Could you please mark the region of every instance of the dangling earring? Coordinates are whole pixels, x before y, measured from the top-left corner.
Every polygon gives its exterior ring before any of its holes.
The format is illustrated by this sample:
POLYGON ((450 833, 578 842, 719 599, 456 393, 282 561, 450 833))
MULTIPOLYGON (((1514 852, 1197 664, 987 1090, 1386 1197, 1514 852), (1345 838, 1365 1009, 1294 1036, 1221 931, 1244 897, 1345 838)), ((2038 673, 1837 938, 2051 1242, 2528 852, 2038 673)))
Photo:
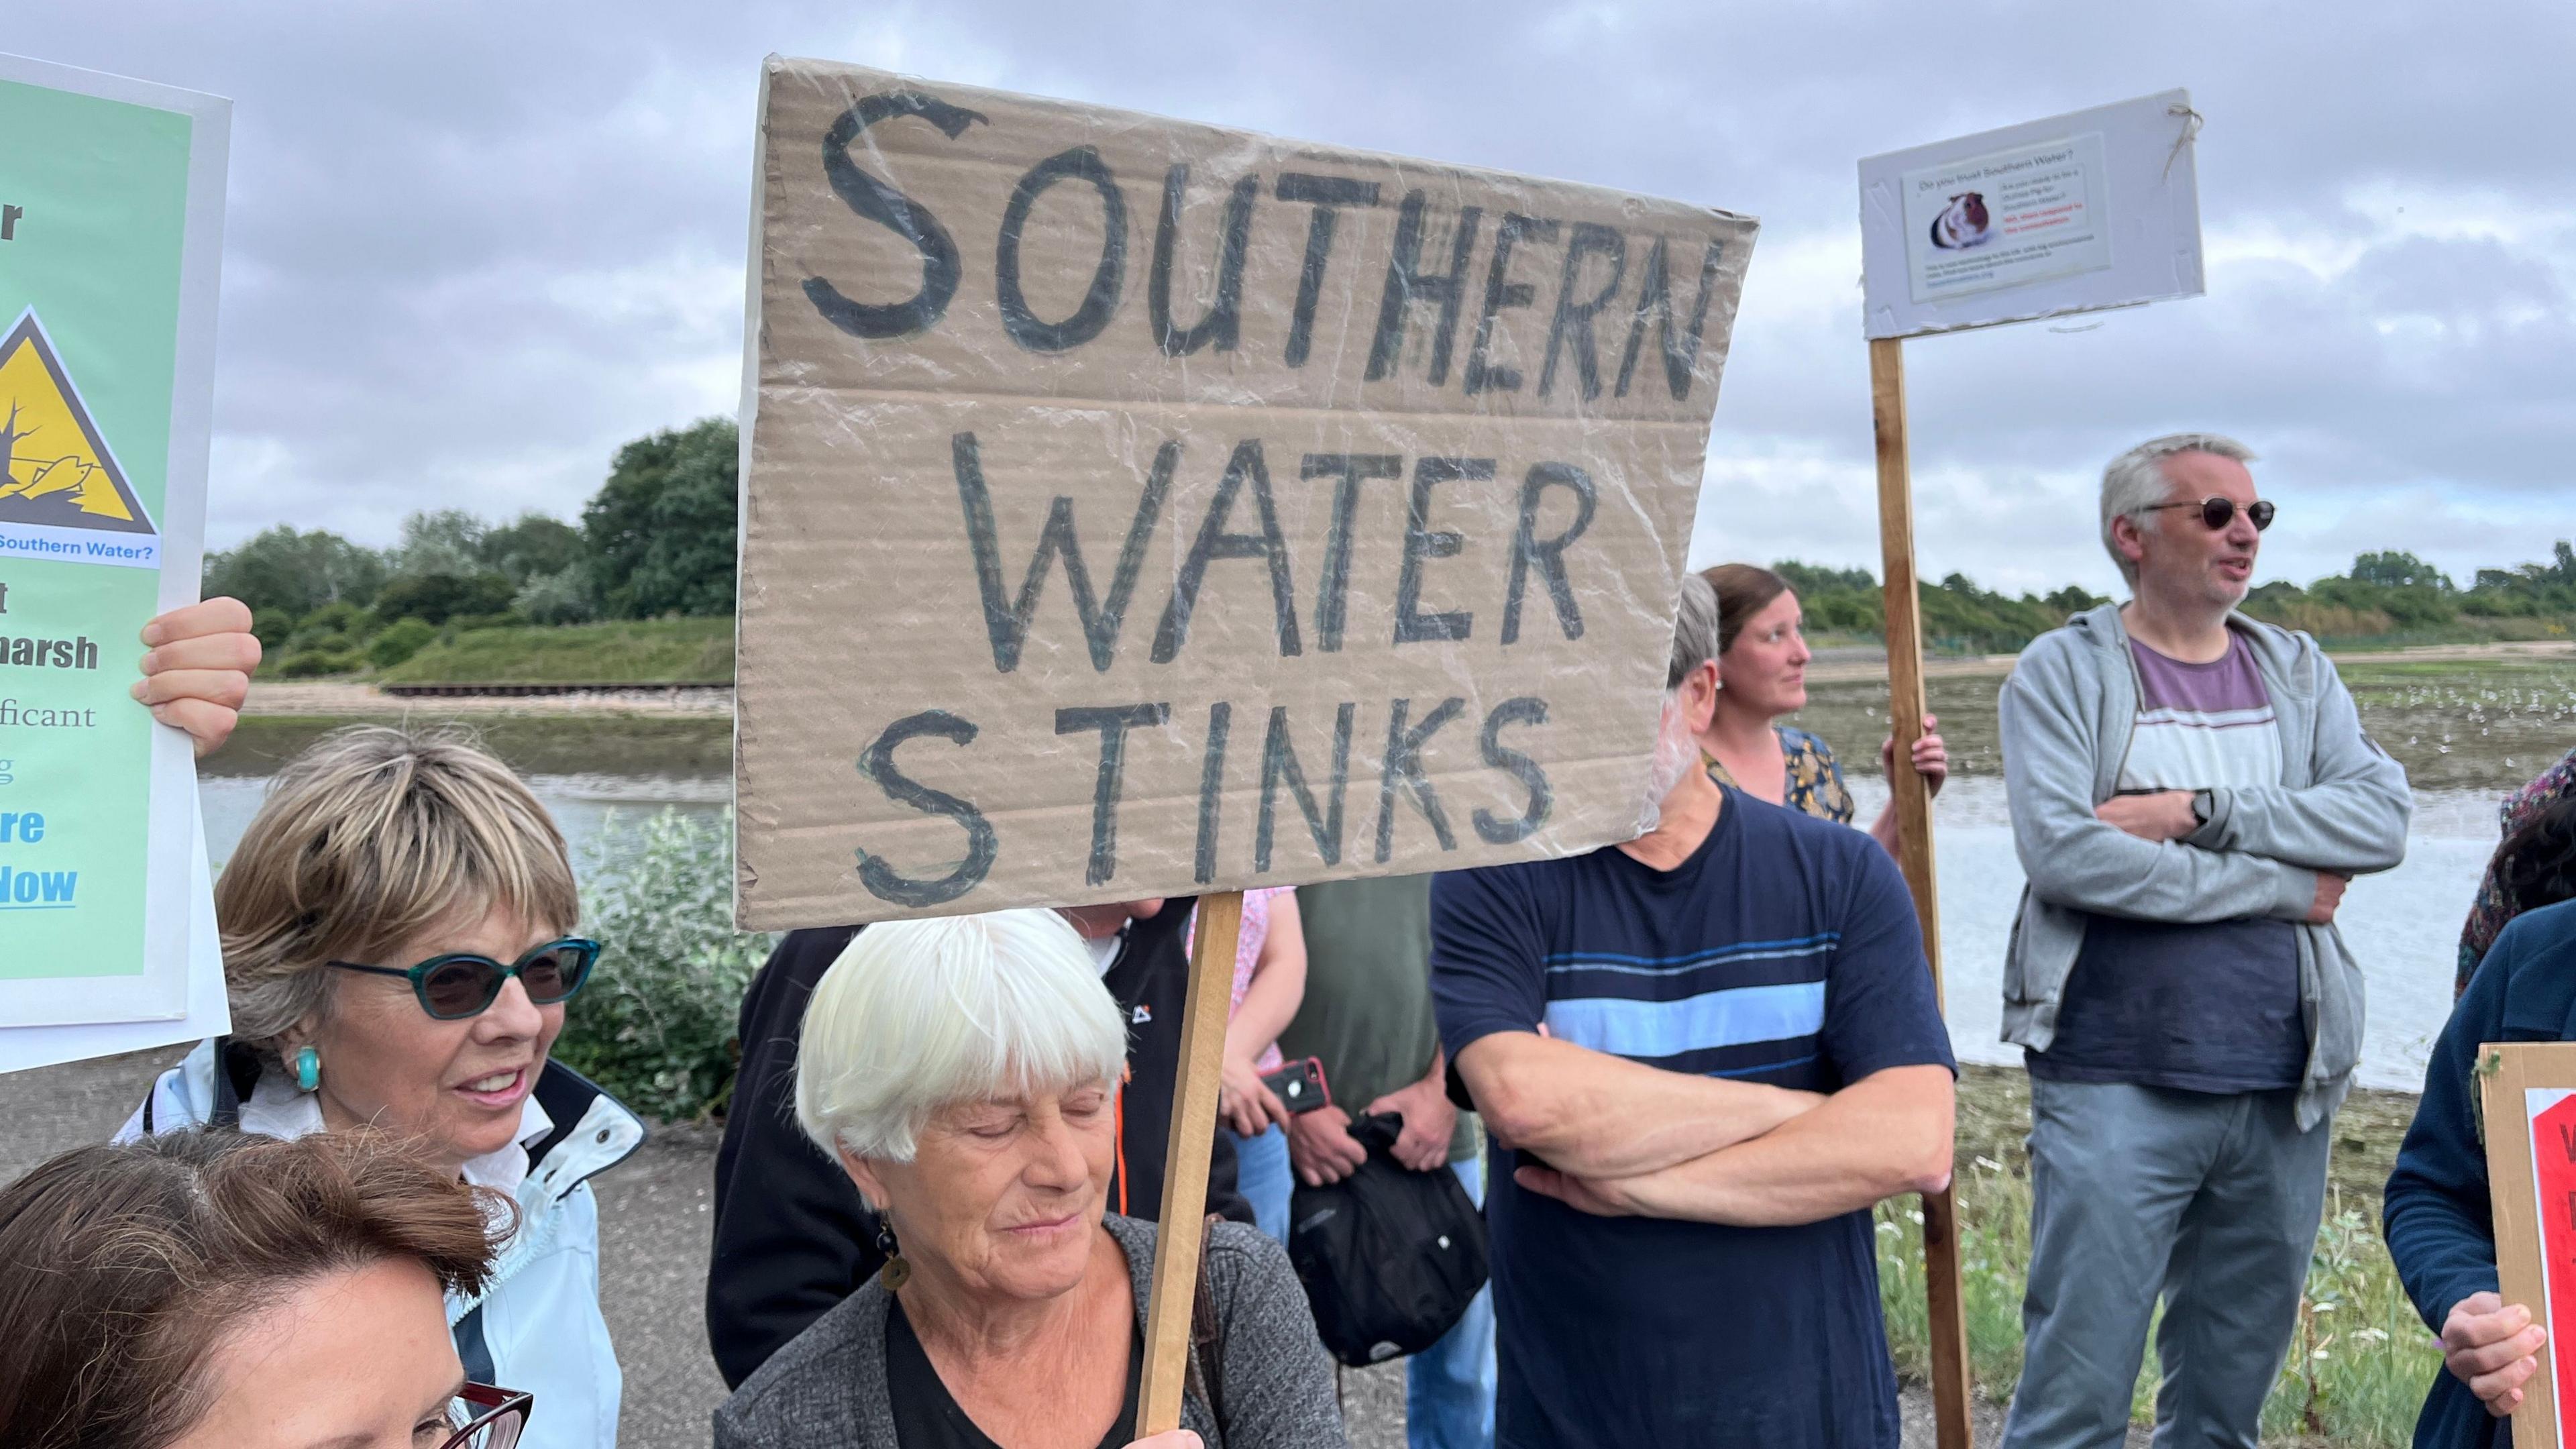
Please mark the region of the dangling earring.
POLYGON ((294 1076, 298 1090, 304 1093, 314 1093, 318 1088, 320 1077, 320 1060, 318 1052, 312 1045, 306 1045, 296 1052, 293 1063, 294 1076))
POLYGON ((880 1275, 888 1292, 898 1291, 907 1283, 912 1271, 911 1266, 902 1254, 888 1218, 881 1212, 878 1218, 878 1227, 874 1244, 887 1260, 880 1275))

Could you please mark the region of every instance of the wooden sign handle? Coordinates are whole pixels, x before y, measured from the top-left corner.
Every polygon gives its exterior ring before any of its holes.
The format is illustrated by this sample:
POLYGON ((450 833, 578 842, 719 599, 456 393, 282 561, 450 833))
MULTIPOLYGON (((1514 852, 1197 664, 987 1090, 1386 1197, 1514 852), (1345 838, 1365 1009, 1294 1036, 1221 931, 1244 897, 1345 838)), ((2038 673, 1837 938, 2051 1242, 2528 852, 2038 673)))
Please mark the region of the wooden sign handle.
MULTIPOLYGON (((1916 578, 1901 339, 1872 339, 1869 347, 1884 576, 1885 638, 1889 672, 1889 706, 1896 760, 1887 777, 1898 831, 1898 862, 1914 899, 1937 1002, 1943 999, 1939 923, 1929 786, 1910 764, 1910 747, 1920 738, 1926 709, 1918 587, 1916 578)), ((1972 1449, 1971 1388, 1954 1191, 1948 1186, 1922 1197, 1927 1299, 1938 1449, 1972 1449)))
POLYGON ((1161 1202, 1136 1429, 1139 1438, 1179 1428, 1185 1392, 1193 1306, 1205 1230, 1205 1205, 1243 903, 1241 892, 1221 892, 1200 896, 1161 1202))
MULTIPOLYGON (((2481 1043, 2472 1071, 2478 1093, 2494 1228, 2500 1297, 2506 1304, 2523 1304, 2549 1333, 2535 1373, 2523 1383, 2523 1400, 2511 1413, 2513 1449, 2560 1449, 2565 1385, 2561 1383, 2558 1337, 2568 1327, 2551 1322, 2548 1267, 2551 1234, 2545 1216, 2562 1208, 2543 1195, 2535 1161, 2535 1122, 2528 1091, 2576 1085, 2576 1042, 2481 1043)), ((2565 1141, 2555 1131, 2541 1130, 2541 1143, 2565 1141)))

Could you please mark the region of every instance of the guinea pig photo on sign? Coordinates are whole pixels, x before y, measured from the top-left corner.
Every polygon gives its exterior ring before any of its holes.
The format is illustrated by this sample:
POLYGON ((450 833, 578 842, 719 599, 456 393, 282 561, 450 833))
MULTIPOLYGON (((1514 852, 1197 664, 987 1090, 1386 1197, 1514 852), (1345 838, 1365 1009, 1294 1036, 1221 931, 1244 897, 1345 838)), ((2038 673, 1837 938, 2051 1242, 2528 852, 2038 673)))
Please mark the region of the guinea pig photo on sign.
POLYGON ((1933 221, 1930 228, 1931 239, 1937 247, 1954 249, 1978 247, 1992 239, 1989 212, 1981 192, 1970 191, 1950 197, 1948 205, 1933 221))

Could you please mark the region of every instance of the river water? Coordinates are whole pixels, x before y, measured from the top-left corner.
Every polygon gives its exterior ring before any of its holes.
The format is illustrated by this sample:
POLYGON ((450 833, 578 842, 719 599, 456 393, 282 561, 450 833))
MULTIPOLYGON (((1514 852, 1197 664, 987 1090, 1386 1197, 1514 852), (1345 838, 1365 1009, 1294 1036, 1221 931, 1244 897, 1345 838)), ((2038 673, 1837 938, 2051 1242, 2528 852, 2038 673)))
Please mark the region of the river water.
MULTIPOLYGON (((2419 792, 2407 859, 2397 870, 2354 882, 2339 913, 2341 928, 2369 976, 2369 1014, 2361 1081, 2368 1086, 2419 1089, 2427 1050, 2449 1010, 2457 938, 2463 917, 2496 837, 2494 793, 2453 790, 2419 792)), ((1964 1060, 2017 1064, 2020 1051, 1998 1041, 2002 952, 2023 879, 2014 851, 2000 779, 1961 778, 1936 801, 1935 829, 1947 1005, 1955 1044, 1964 1060)), ((668 806, 711 817, 721 816, 730 800, 730 781, 720 776, 533 775, 530 781, 578 851, 598 837, 613 815, 630 821, 668 806)), ((200 784, 212 858, 226 860, 255 811, 267 783, 263 778, 207 777, 200 784)), ((1856 775, 1849 782, 1866 822, 1887 797, 1883 778, 1856 775)))
MULTIPOLYGON (((2410 665, 2378 673, 2347 668, 2366 728, 2406 765, 2417 788, 2407 858, 2396 870, 2354 881, 2339 911, 2339 926, 2368 975, 2368 1022, 2359 1081, 2365 1086, 2420 1090, 2425 1057, 2450 1008, 2458 932, 2497 836, 2496 800, 2576 743, 2576 668, 2430 670, 2410 665)), ((1959 770, 1936 802, 1935 830, 1947 1006, 1956 1047, 1966 1061, 2015 1063, 2020 1052, 1999 1042, 2001 956, 2024 878, 2012 844, 1995 740, 1994 679, 1934 680, 1932 699, 1959 770)), ((716 818, 730 803, 729 722, 523 721, 484 734, 491 746, 525 773, 580 855, 616 817, 632 822, 667 806, 716 818), (617 761, 620 772, 591 769, 599 761, 617 761)), ((206 775, 199 784, 213 860, 228 858, 266 789, 264 774, 319 732, 320 726, 245 720, 243 735, 210 765, 247 773, 206 775)), ((1841 744, 1862 821, 1873 818, 1887 794, 1858 743, 1884 735, 1884 685, 1818 686, 1798 722, 1841 744)))

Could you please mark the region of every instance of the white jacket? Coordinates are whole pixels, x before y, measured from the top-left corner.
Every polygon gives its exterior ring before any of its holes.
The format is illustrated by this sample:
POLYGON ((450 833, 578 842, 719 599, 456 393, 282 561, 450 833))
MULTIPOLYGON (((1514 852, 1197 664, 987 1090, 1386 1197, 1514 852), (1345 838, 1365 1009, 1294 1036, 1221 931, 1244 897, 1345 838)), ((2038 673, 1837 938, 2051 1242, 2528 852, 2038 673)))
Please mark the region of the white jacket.
MULTIPOLYGON (((448 1315, 469 1377, 535 1396, 522 1449, 614 1449, 623 1382, 599 1305, 598 1210, 588 1179, 633 1154, 646 1135, 642 1122, 614 1098, 566 1067, 549 1061, 527 1103, 518 1143, 466 1165, 465 1178, 512 1196, 520 1218, 479 1298, 449 1298, 448 1315)), ((271 1075, 263 1079, 258 1058, 245 1047, 213 1038, 162 1076, 115 1140, 212 1124, 292 1139, 322 1127, 318 1105, 271 1075)))

